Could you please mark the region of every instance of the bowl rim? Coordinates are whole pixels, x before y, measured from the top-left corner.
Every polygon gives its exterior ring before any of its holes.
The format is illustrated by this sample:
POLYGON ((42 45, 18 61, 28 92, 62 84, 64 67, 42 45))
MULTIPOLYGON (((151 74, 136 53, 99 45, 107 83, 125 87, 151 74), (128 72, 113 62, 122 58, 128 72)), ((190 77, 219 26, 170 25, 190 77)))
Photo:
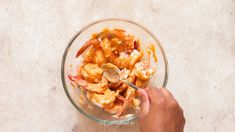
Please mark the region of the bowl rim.
POLYGON ((85 30, 91 26, 101 22, 108 21, 121 21, 133 24, 141 28, 145 31, 156 41, 158 46, 159 46, 163 56, 165 65, 165 75, 164 82, 162 87, 166 87, 168 79, 169 74, 168 67, 168 62, 166 54, 161 44, 157 38, 155 37, 153 33, 146 28, 140 24, 131 20, 124 19, 118 18, 108 18, 104 19, 99 19, 92 22, 88 24, 83 27, 78 31, 76 33, 70 40, 66 47, 62 58, 61 69, 61 77, 64 90, 66 94, 66 95, 74 107, 81 113, 90 119, 91 119, 101 124, 108 125, 117 125, 128 124, 138 118, 138 116, 137 115, 129 117, 125 119, 115 120, 105 120, 97 118, 86 112, 80 108, 76 104, 73 100, 69 93, 68 89, 66 85, 65 78, 65 62, 67 55, 68 52, 75 39, 85 30))

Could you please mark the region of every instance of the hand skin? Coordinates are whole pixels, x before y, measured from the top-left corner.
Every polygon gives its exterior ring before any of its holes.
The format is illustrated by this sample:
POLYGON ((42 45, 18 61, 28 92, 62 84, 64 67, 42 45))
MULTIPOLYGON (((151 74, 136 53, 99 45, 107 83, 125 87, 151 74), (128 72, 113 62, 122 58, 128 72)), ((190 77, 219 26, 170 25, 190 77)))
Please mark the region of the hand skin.
POLYGON ((141 99, 141 110, 139 114, 139 119, 140 131, 143 132, 183 132, 184 130, 185 120, 182 109, 171 93, 165 88, 159 88, 161 89, 146 87, 148 88, 138 90, 138 94, 140 95, 141 99))

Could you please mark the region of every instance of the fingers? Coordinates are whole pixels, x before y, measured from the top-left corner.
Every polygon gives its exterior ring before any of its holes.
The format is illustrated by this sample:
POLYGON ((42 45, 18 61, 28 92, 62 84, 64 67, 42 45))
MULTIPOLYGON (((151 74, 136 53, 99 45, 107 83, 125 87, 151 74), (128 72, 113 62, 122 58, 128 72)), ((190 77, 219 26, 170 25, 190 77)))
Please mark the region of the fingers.
POLYGON ((140 117, 142 117, 148 114, 148 113, 150 109, 150 102, 149 97, 147 93, 144 89, 140 89, 137 91, 140 96, 141 100, 141 110, 140 117))
POLYGON ((165 97, 163 95, 161 91, 161 89, 148 87, 149 88, 146 88, 147 93, 148 93, 151 104, 155 104, 164 102, 165 101, 165 97))
POLYGON ((146 90, 149 96, 149 98, 151 102, 151 103, 155 104, 158 103, 156 104, 160 104, 164 103, 163 104, 167 102, 167 103, 175 105, 173 104, 177 104, 177 102, 174 98, 172 94, 165 88, 153 88, 149 87, 147 88, 146 89, 146 90))
POLYGON ((148 87, 144 89, 146 90, 146 91, 149 96, 150 101, 154 101, 156 98, 160 96, 159 89, 155 88, 148 87))

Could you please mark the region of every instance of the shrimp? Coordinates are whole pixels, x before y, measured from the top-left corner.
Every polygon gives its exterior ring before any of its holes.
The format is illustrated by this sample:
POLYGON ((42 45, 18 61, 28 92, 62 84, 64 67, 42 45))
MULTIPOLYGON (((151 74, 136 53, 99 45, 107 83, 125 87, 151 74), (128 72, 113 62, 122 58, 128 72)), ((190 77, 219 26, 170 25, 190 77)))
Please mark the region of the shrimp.
POLYGON ((121 52, 128 51, 129 50, 133 50, 134 48, 134 36, 130 35, 125 36, 123 39, 125 39, 121 41, 122 43, 118 45, 118 48, 117 46, 116 51, 120 53, 121 52))
POLYGON ((100 66, 108 61, 106 60, 108 59, 106 59, 102 50, 100 47, 96 47, 92 46, 86 53, 84 57, 84 62, 88 63, 92 63, 97 64, 100 66))
POLYGON ((115 92, 110 90, 111 89, 106 89, 103 94, 97 93, 89 93, 88 100, 89 98, 92 102, 93 103, 98 106, 102 108, 111 108, 114 104, 115 98, 116 100, 115 92))
POLYGON ((105 40, 107 43, 107 40, 109 40, 109 44, 108 44, 110 47, 107 52, 113 51, 118 53, 123 52, 129 50, 133 50, 134 48, 134 36, 130 35, 125 35, 125 31, 120 29, 108 30, 110 29, 106 29, 104 30, 100 33, 97 35, 96 36, 97 38, 103 40, 101 41, 105 40))
POLYGON ((121 52, 119 57, 115 58, 112 63, 117 66, 117 67, 121 69, 125 68, 129 68, 129 63, 131 59, 129 55, 127 53, 123 52, 121 52))
POLYGON ((96 83, 100 81, 98 80, 101 80, 103 72, 103 69, 101 68, 96 64, 89 63, 87 64, 86 64, 80 68, 78 72, 80 73, 80 74, 86 81, 91 82, 96 82, 96 83))
POLYGON ((81 78, 80 76, 70 76, 69 74, 69 79, 74 82, 74 83, 82 88, 84 88, 86 90, 97 93, 104 93, 108 87, 108 82, 103 76, 102 79, 99 83, 89 83, 81 78))
POLYGON ((130 55, 124 52, 121 52, 119 56, 120 57, 115 57, 115 55, 111 56, 110 59, 111 63, 112 63, 117 66, 117 67, 121 69, 125 68, 132 69, 134 66, 143 56, 144 55, 143 52, 138 52, 137 50, 133 50, 130 55))
POLYGON ((122 106, 119 110, 116 115, 119 117, 126 111, 126 108, 127 110, 129 106, 130 107, 131 102, 132 104, 133 98, 134 98, 136 94, 134 90, 132 89, 134 88, 128 87, 127 91, 125 93, 126 102, 125 100, 122 106))
POLYGON ((97 76, 97 77, 102 75, 103 71, 102 67, 101 69, 97 64, 93 64, 89 63, 85 65, 84 66, 84 70, 86 70, 88 74, 89 75, 93 76, 97 76))
POLYGON ((107 62, 107 61, 104 55, 102 50, 101 49, 97 49, 99 50, 96 50, 95 55, 93 57, 92 62, 99 65, 100 66, 105 63, 107 62))
POLYGON ((133 67, 143 56, 144 55, 143 52, 140 52, 136 50, 133 50, 130 56, 131 58, 131 62, 130 60, 129 64, 130 62, 129 67, 131 70, 133 67))
POLYGON ((95 53, 97 49, 96 47, 92 46, 88 49, 88 50, 83 57, 84 58, 84 62, 89 63, 91 63, 95 53))
POLYGON ((112 114, 116 114, 121 110, 124 103, 125 101, 126 103, 127 99, 121 95, 119 94, 119 90, 117 90, 116 93, 116 99, 114 103, 113 107, 109 108, 105 108, 104 110, 112 114))
POLYGON ((147 80, 151 77, 150 76, 154 74, 155 70, 155 69, 151 67, 149 63, 145 61, 141 61, 143 62, 139 62, 135 64, 135 69, 134 67, 135 73, 135 75, 139 78, 143 80, 147 80))
POLYGON ((93 39, 91 39, 84 44, 78 51, 76 55, 76 58, 80 56, 86 49, 93 45, 98 45, 99 43, 99 41, 95 38, 93 39))
POLYGON ((105 57, 108 58, 110 55, 111 57, 112 51, 112 49, 111 44, 107 38, 105 38, 105 39, 101 41, 100 45, 103 51, 105 57))

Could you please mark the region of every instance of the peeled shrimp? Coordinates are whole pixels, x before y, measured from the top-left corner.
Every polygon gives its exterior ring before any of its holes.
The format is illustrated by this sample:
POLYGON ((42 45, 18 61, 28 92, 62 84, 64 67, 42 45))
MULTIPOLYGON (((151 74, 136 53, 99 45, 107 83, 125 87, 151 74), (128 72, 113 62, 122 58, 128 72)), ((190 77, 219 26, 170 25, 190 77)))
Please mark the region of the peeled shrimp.
POLYGON ((124 52, 121 52, 119 57, 114 56, 116 55, 111 55, 110 58, 111 63, 112 63, 117 66, 117 67, 121 69, 125 68, 132 69, 135 64, 143 57, 143 53, 136 51, 138 50, 133 50, 130 55, 124 52))
POLYGON ((98 83, 89 83, 81 78, 82 77, 78 76, 73 77, 71 76, 69 77, 71 81, 72 81, 79 86, 85 89, 86 90, 97 93, 104 93, 108 87, 108 81, 103 77, 101 81, 98 83))
POLYGON ((143 56, 144 55, 143 52, 140 52, 136 50, 133 50, 131 54, 130 53, 131 60, 129 65, 130 66, 128 67, 132 69, 133 67, 143 56))
POLYGON ((127 51, 130 50, 132 51, 134 48, 134 37, 132 35, 128 35, 124 37, 122 41, 122 44, 119 44, 117 48, 116 47, 116 51, 120 53, 121 52, 127 51))
POLYGON ((116 100, 115 92, 110 90, 111 89, 106 89, 103 94, 97 93, 91 93, 90 91, 89 95, 90 94, 88 98, 89 99, 96 105, 102 108, 111 108, 114 104, 115 98, 116 100))
POLYGON ((135 96, 135 92, 133 88, 128 87, 128 88, 125 94, 126 102, 125 100, 122 106, 119 110, 116 115, 119 117, 120 116, 126 111, 126 108, 127 110, 129 106, 130 107, 131 102, 132 104, 133 99, 135 96))
POLYGON ((112 51, 112 49, 111 44, 107 38, 105 38, 105 39, 101 41, 100 45, 103 51, 105 57, 108 58, 110 55, 111 57, 112 51))
POLYGON ((80 68, 80 70, 78 71, 81 76, 87 81, 90 82, 96 82, 96 83, 100 81, 98 80, 101 80, 103 72, 103 69, 101 68, 96 64, 89 63, 87 64, 86 64, 80 68))
POLYGON ((152 68, 148 62, 142 61, 143 62, 139 62, 135 64, 135 70, 134 68, 135 72, 135 75, 139 78, 143 80, 147 80, 151 77, 150 76, 154 74, 155 70, 155 69, 152 68))
POLYGON ((92 46, 87 52, 84 57, 84 61, 88 63, 92 63, 97 64, 100 66, 105 63, 106 63, 107 60, 106 59, 101 48, 100 47, 96 47, 92 46))

